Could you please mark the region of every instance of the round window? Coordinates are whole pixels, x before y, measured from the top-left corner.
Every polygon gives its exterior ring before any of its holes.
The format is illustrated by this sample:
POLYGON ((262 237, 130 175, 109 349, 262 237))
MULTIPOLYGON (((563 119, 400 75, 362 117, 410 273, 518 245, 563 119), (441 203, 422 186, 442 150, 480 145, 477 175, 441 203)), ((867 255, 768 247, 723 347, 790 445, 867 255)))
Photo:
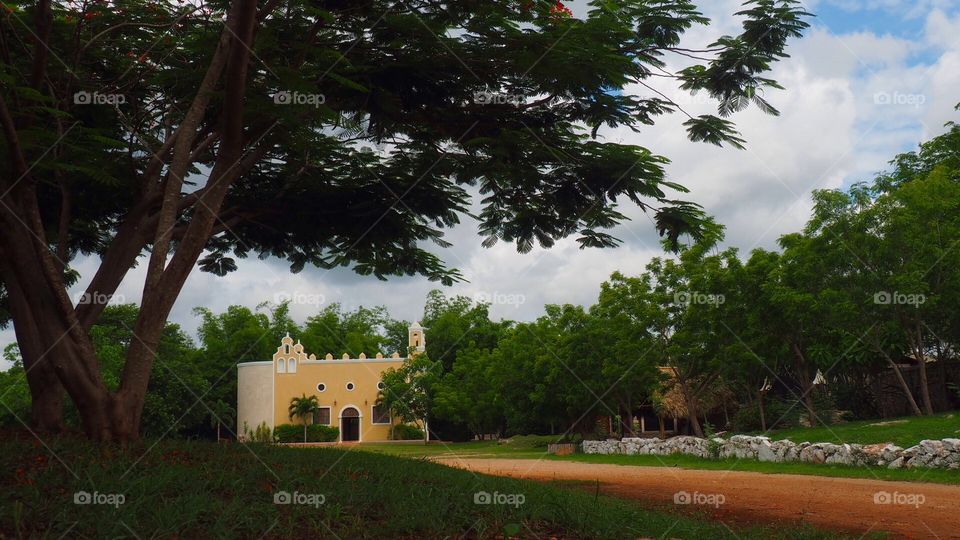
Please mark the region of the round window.
POLYGON ((350 391, 354 390, 355 386, 354 383, 350 382, 346 384, 346 388, 349 392, 350 391))
POLYGON ((322 392, 325 391, 325 387, 326 388, 324 383, 318 383, 316 389, 317 387, 318 392, 322 392))
POLYGON ((383 390, 385 389, 385 385, 383 382, 379 382, 377 386, 379 390, 383 390))

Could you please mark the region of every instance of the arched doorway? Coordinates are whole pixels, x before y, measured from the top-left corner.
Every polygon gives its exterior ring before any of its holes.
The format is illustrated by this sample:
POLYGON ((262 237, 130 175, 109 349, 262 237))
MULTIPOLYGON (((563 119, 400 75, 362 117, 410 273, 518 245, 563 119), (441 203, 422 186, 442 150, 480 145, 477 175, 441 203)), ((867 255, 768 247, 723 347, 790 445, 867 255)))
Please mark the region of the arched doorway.
POLYGON ((343 408, 340 415, 340 426, 341 442, 360 441, 360 421, 361 415, 357 408, 352 406, 348 406, 343 408))

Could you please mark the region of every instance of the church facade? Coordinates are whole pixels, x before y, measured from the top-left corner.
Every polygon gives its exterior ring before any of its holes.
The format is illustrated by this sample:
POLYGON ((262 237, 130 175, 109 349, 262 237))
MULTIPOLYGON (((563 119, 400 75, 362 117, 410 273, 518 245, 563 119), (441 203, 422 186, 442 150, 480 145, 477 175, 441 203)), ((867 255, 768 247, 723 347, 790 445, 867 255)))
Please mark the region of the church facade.
MULTIPOLYGON (((386 370, 402 366, 406 359, 395 352, 390 358, 378 353, 369 359, 363 352, 354 359, 345 354, 340 359, 328 354, 320 360, 313 354, 307 354, 302 344, 286 335, 270 361, 238 363, 237 432, 241 437, 265 423, 271 429, 281 424, 302 423, 302 418, 289 419, 288 412, 291 400, 302 395, 318 397, 319 407, 309 422, 340 428, 339 442, 372 442, 389 440, 392 425, 396 422, 384 408, 375 406, 382 388, 381 377, 386 370)), ((425 350, 424 329, 416 322, 408 328, 408 343, 413 356, 425 350)))

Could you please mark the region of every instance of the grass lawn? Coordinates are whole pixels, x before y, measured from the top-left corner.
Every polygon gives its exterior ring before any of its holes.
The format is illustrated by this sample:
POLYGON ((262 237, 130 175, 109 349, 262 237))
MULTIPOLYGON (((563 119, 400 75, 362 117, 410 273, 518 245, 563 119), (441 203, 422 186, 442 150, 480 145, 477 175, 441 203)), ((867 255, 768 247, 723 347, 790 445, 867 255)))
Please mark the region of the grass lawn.
POLYGON ((683 455, 663 456, 637 455, 597 455, 575 454, 571 456, 559 457, 551 456, 547 459, 570 460, 591 463, 602 463, 641 466, 675 467, 691 469, 749 471, 776 474, 795 474, 900 481, 925 482, 960 485, 960 471, 953 471, 937 469, 898 469, 853 467, 833 465, 821 465, 806 463, 775 463, 733 459, 706 459, 683 455))
POLYGON ((445 467, 420 459, 405 459, 371 452, 325 448, 304 448, 174 441, 149 442, 127 450, 97 448, 76 440, 47 440, 5 437, 0 446, 2 504, 0 508, 0 538, 16 537, 203 538, 479 538, 627 538, 667 536, 681 538, 833 538, 839 535, 804 529, 727 529, 726 525, 697 516, 641 508, 637 504, 580 491, 510 479, 491 477, 445 467), (518 504, 476 504, 474 495, 480 491, 510 497, 505 501, 518 504), (275 498, 283 491, 298 504, 275 504, 275 498), (77 504, 78 494, 81 501, 92 499, 99 504, 77 504))
POLYGON ((365 443, 358 446, 358 448, 367 451, 405 457, 452 457, 457 456, 481 458, 486 457, 523 457, 538 458, 546 455, 546 448, 520 448, 514 447, 509 444, 500 444, 495 441, 470 441, 472 442, 454 443, 431 442, 427 444, 365 443))
POLYGON ((960 438, 960 411, 924 417, 906 417, 894 419, 861 421, 811 428, 794 428, 770 431, 767 435, 773 439, 789 439, 795 442, 822 442, 871 444, 891 442, 905 448, 916 444, 925 439, 960 438))
POLYGON ((635 456, 615 455, 576 454, 562 457, 547 454, 545 449, 513 448, 508 444, 498 444, 492 441, 444 444, 434 443, 427 445, 365 444, 356 447, 361 450, 407 457, 524 458, 562 460, 642 466, 675 467, 694 469, 749 471, 776 474, 798 474, 902 481, 927 482, 960 485, 960 471, 933 469, 890 469, 877 467, 869 468, 801 463, 773 463, 742 459, 706 459, 683 455, 663 456, 639 455, 635 456))

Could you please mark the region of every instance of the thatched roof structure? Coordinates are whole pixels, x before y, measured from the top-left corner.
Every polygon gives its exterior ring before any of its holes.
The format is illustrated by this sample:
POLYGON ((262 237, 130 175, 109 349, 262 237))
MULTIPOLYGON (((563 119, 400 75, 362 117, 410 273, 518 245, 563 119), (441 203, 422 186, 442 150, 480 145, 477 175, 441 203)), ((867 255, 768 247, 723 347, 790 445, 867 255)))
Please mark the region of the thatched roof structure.
MULTIPOLYGON (((653 393, 652 400, 654 409, 664 416, 678 418, 688 418, 689 414, 680 385, 677 379, 674 369, 670 367, 659 367, 660 371, 667 376, 661 384, 660 390, 653 393)), ((707 387, 706 391, 696 396, 701 414, 709 413, 720 408, 726 403, 730 403, 734 397, 733 393, 721 384, 712 384, 707 387)))

